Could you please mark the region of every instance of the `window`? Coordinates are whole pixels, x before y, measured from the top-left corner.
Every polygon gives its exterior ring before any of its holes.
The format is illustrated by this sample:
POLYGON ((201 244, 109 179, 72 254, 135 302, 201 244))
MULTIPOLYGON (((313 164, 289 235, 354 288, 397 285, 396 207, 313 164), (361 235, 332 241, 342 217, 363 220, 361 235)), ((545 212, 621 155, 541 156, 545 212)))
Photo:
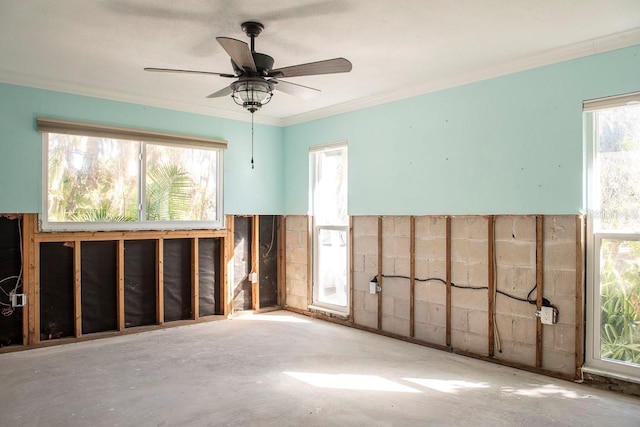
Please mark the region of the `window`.
POLYGON ((313 221, 313 305, 319 307, 336 311, 343 314, 348 313, 348 225, 347 202, 347 150, 346 143, 312 148, 310 155, 312 177, 311 181, 310 202, 313 221))
POLYGON ((66 122, 60 122, 38 119, 38 129, 43 132, 44 146, 43 173, 44 189, 42 223, 42 230, 116 230, 221 228, 223 224, 222 197, 222 166, 223 142, 138 131, 132 131, 66 122))
POLYGON ((585 103, 587 130, 587 139, 591 142, 588 190, 589 214, 588 218, 587 325, 586 369, 627 377, 640 378, 640 102, 640 95, 624 97, 585 103))

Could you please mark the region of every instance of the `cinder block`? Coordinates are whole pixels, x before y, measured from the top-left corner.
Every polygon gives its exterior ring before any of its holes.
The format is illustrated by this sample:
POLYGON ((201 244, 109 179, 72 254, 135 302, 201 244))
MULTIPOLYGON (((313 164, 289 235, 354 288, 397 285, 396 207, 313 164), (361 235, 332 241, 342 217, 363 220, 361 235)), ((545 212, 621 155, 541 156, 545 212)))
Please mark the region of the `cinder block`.
POLYGON ((428 239, 423 238, 419 239, 416 239, 415 252, 416 258, 420 258, 432 260, 445 260, 446 250, 446 240, 441 238, 433 239, 428 239))
POLYGON ((287 263, 307 264, 308 259, 307 248, 298 248, 294 247, 287 251, 287 255, 286 259, 287 263))
POLYGON ((468 311, 468 318, 469 332, 478 335, 484 336, 488 336, 487 332, 488 328, 488 313, 480 311, 468 311))
POLYGON ((442 345, 442 346, 446 345, 446 330, 445 328, 423 323, 416 322, 415 327, 415 338, 420 340, 431 344, 442 345))
MULTIPOLYGON (((446 263, 444 260, 440 261, 436 260, 434 261, 429 261, 429 270, 428 277, 433 278, 437 278, 445 280, 446 278, 446 263)), ((420 277, 423 278, 428 278, 426 277, 420 277)))
POLYGON ((467 258, 470 263, 488 263, 488 241, 485 239, 475 239, 473 240, 469 240, 467 244, 467 258))
POLYGON ((451 218, 451 239, 462 239, 466 240, 468 237, 468 230, 467 217, 461 217, 455 216, 451 218))
POLYGON ((358 290, 354 289, 353 294, 353 307, 354 311, 359 310, 363 311, 365 306, 364 305, 364 296, 365 292, 363 291, 358 290))
POLYGON ((451 318, 451 326, 452 330, 468 332, 468 310, 457 307, 452 307, 451 318))
POLYGON ((404 336, 409 336, 410 328, 409 321, 401 318, 393 317, 383 316, 382 321, 382 329, 389 332, 404 336))
POLYGON ((488 287, 488 265, 485 263, 476 263, 474 264, 470 264, 468 270, 468 285, 476 287, 488 287))
POLYGON ((576 228, 577 216, 573 215, 565 215, 561 216, 545 216, 544 220, 543 235, 543 240, 546 242, 558 242, 562 241, 569 242, 575 242, 576 236, 576 228))
POLYGON ((438 216, 417 216, 415 222, 416 232, 416 236, 428 237, 433 238, 445 238, 446 234, 446 221, 444 217, 438 216))
POLYGON ((306 239, 303 240, 301 231, 288 229, 286 232, 286 244, 287 250, 294 248, 298 248, 306 246, 306 239))
POLYGON ((452 288, 451 294, 452 302, 452 306, 461 308, 470 309, 478 311, 486 311, 488 304, 488 291, 483 289, 482 290, 468 289, 452 288))
POLYGON ((515 317, 513 325, 513 341, 521 343, 535 346, 536 342, 536 324, 537 320, 533 318, 515 317))
POLYGON ((410 255, 410 239, 407 237, 399 237, 392 236, 384 238, 382 248, 383 256, 398 257, 404 257, 408 258, 410 255))
POLYGON ((377 256, 378 248, 378 243, 377 236, 360 236, 356 238, 355 237, 353 245, 354 253, 369 255, 373 255, 377 256))
POLYGON ((414 303, 414 318, 415 322, 427 323, 428 315, 428 309, 429 311, 428 304, 425 302, 416 300, 414 303))
POLYGON ((565 270, 549 269, 545 268, 544 273, 544 295, 549 298, 556 296, 573 298, 576 294, 576 275, 575 270, 565 270))
POLYGON ((307 216, 299 215, 295 215, 291 216, 287 216, 286 224, 287 230, 301 230, 305 231, 308 229, 307 222, 307 216))
POLYGON ((355 254, 354 252, 352 259, 352 263, 353 261, 352 267, 354 272, 364 272, 365 270, 365 255, 363 254, 355 254))
POLYGON ((416 258, 415 263, 415 272, 416 278, 425 278, 429 277, 429 264, 428 260, 416 258))
POLYGON ((459 331, 452 331, 451 341, 454 349, 460 350, 484 356, 488 354, 488 341, 487 337, 468 333, 463 333, 459 331))
POLYGON ((532 215, 516 216, 506 215, 508 216, 497 216, 495 219, 495 236, 496 240, 508 241, 515 240, 525 242, 536 242, 536 217, 532 215))
POLYGON ((382 285, 382 290, 383 296, 388 297, 407 299, 411 298, 410 297, 410 281, 406 279, 394 278, 383 278, 382 285))
POLYGON ((352 285, 354 289, 358 291, 369 292, 369 283, 372 277, 368 273, 364 272, 353 272, 353 280, 352 285))
POLYGON ((395 227, 394 233, 396 237, 410 237, 410 216, 394 216, 395 225, 394 229, 395 227))
POLYGON ((536 353, 535 346, 528 345, 512 341, 508 342, 502 341, 502 352, 495 352, 495 356, 497 359, 509 361, 529 366, 535 366, 535 355, 536 353))
POLYGON ((495 245, 496 261, 498 265, 532 266, 536 266, 536 247, 534 243, 526 242, 513 242, 497 241, 495 245))
MULTIPOLYGON (((370 312, 375 314, 377 319, 378 302, 378 298, 377 294, 374 294, 366 293, 364 299, 365 307, 365 311, 370 312)), ((377 321, 376 319, 376 323, 377 325, 377 321)))
POLYGON ((554 350, 569 353, 571 354, 575 352, 575 328, 569 326, 565 326, 558 324, 554 325, 543 325, 543 335, 549 332, 553 332, 554 342, 553 346, 554 350))
POLYGON ((446 325, 446 309, 445 305, 437 304, 427 303, 427 322, 431 325, 436 325, 444 328, 446 325))
POLYGON ((377 313, 375 313, 368 311, 354 310, 354 323, 364 326, 375 328, 377 327, 377 313))
POLYGON ((445 304, 446 298, 446 285, 440 282, 433 281, 431 282, 418 282, 421 283, 426 283, 426 301, 434 303, 445 304))
POLYGON ((515 317, 502 314, 496 313, 495 320, 496 325, 498 330, 499 340, 506 342, 513 341, 513 325, 515 321, 515 317))
POLYGON ((377 255, 366 255, 365 258, 365 270, 367 273, 371 273, 373 275, 377 275, 378 269, 378 259, 377 255))
MULTIPOLYGON (((529 318, 535 315, 536 306, 525 302, 512 299, 501 294, 497 294, 496 299, 496 313, 497 313, 512 317, 520 317, 529 318)), ((522 296, 526 298, 526 295, 522 296)))
POLYGON ((560 269, 575 270, 576 266, 576 247, 575 242, 545 242, 543 247, 544 261, 545 268, 553 268, 560 269))
POLYGON ((394 263, 394 268, 395 274, 400 275, 406 276, 408 277, 410 273, 410 258, 406 257, 402 257, 400 256, 395 258, 394 263))
POLYGON ((465 262, 458 262, 452 261, 451 266, 451 278, 452 282, 461 285, 468 285, 468 264, 465 262))
POLYGON ((531 290, 536 283, 536 271, 535 267, 529 266, 517 266, 501 264, 497 266, 496 275, 498 289, 510 292, 514 292, 518 294, 518 296, 525 297, 527 293, 531 290), (524 291, 525 295, 521 295, 524 291))
POLYGON ((488 240, 488 218, 480 216, 469 216, 467 221, 468 235, 468 239, 479 240, 488 240))
POLYGON ((385 240, 388 238, 396 236, 395 235, 395 217, 393 216, 384 216, 382 219, 382 235, 385 240))
POLYGON ((382 301, 382 315, 385 316, 389 316, 393 317, 394 315, 395 298, 389 296, 385 296, 383 292, 382 301))
POLYGON ((410 300, 406 299, 394 298, 394 316, 403 319, 410 320, 410 300))
POLYGON ((571 354, 564 353, 551 351, 547 351, 543 348, 542 363, 542 367, 545 369, 570 375, 575 373, 575 355, 571 354))
POLYGON ((575 325, 575 299, 571 298, 563 297, 554 297, 552 302, 558 309, 558 325, 573 326, 575 325))
POLYGON ((354 237, 377 236, 377 217, 367 216, 353 216, 353 233, 354 237))
POLYGON ((469 254, 468 241, 467 239, 452 239, 451 246, 451 258, 452 262, 460 262, 467 263, 469 254))

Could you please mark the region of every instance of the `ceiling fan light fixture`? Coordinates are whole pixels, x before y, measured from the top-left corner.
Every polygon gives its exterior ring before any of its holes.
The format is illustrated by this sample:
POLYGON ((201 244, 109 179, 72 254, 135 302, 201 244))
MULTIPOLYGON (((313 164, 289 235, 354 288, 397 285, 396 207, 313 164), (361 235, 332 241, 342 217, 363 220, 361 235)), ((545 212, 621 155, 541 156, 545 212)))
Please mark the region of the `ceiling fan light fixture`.
POLYGON ((231 89, 233 90, 232 97, 235 103, 246 109, 252 113, 254 113, 271 100, 274 87, 273 83, 259 78, 249 78, 245 79, 242 79, 231 84, 231 89))

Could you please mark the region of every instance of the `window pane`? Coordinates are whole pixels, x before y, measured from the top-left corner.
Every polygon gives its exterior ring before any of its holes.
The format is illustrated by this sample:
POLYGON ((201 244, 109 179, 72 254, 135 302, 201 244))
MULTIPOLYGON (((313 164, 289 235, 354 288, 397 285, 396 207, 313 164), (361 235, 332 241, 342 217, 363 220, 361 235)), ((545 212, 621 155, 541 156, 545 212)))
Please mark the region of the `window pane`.
POLYGON ((340 149, 323 151, 316 153, 316 171, 315 175, 316 179, 314 191, 313 211, 316 224, 321 225, 348 225, 347 204, 347 151, 345 147, 340 149))
POLYGON ((318 252, 317 261, 317 301, 323 303, 341 306, 347 306, 347 230, 318 228, 317 233, 317 248, 318 252))
POLYGON ((138 180, 138 171, 139 167, 138 156, 140 146, 138 142, 103 138, 56 134, 49 134, 48 145, 48 222, 116 222, 137 220, 138 180))
POLYGON ((217 188, 216 151, 199 148, 146 144, 146 219, 153 221, 180 220, 185 221, 216 220, 216 194, 217 188))
POLYGON ((634 364, 640 367, 640 241, 602 239, 600 255, 601 275, 600 295, 601 317, 600 344, 601 358, 634 364))
POLYGON ((595 191, 594 207, 596 211, 594 217, 596 231, 640 231, 640 105, 619 108, 598 112, 596 116, 597 130, 597 141, 596 168, 599 178, 596 183, 599 187, 599 191, 595 191))

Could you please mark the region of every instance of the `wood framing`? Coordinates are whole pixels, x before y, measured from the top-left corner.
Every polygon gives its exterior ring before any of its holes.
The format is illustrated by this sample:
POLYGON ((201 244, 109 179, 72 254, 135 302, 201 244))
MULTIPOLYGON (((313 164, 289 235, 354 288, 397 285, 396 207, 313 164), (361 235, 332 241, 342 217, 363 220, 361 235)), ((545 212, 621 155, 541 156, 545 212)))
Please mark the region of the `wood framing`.
POLYGON ((286 240, 286 216, 280 216, 278 223, 278 252, 277 275, 278 303, 279 307, 286 307, 286 240))
POLYGON ((124 255, 124 239, 119 239, 117 245, 117 331, 125 331, 125 300, 124 291, 125 285, 124 272, 125 268, 124 255))
POLYGON ((354 248, 353 225, 353 217, 349 215, 348 242, 348 257, 347 278, 348 300, 348 318, 352 323, 354 320, 354 300, 353 277, 354 248))
POLYGON ((383 217, 379 215, 377 223, 377 242, 378 246, 377 251, 377 263, 378 273, 377 278, 378 282, 377 301, 377 329, 382 331, 382 297, 383 275, 383 256, 382 252, 383 248, 383 217))
POLYGON ((196 321, 199 317, 199 238, 194 238, 191 242, 191 266, 192 270, 191 281, 191 295, 192 299, 191 303, 192 309, 192 319, 196 321))
POLYGON ((259 286, 259 256, 260 258, 259 249, 260 245, 259 236, 260 232, 259 219, 258 215, 252 216, 251 238, 252 242, 251 247, 251 280, 252 310, 256 311, 260 309, 260 299, 259 295, 260 291, 259 286))
POLYGON ((156 275, 157 279, 156 294, 156 323, 160 325, 164 324, 164 242, 163 238, 159 238, 156 242, 156 275))
POLYGON ((40 330, 39 332, 40 318, 39 283, 39 251, 38 246, 35 241, 35 234, 37 230, 37 214, 24 214, 22 219, 23 223, 22 240, 23 238, 23 263, 25 267, 23 282, 23 290, 27 296, 27 306, 23 307, 23 344, 27 345, 32 344, 40 343, 40 330))
MULTIPOLYGON (((543 251, 544 217, 541 215, 536 215, 536 282, 537 290, 536 307, 538 311, 541 310, 544 292, 543 273, 544 268, 543 251)), ((541 322, 541 317, 536 317, 536 345, 535 366, 538 368, 542 367, 543 341, 543 326, 541 322)))
POLYGON ((488 242, 488 320, 488 357, 494 357, 495 347, 495 337, 496 293, 495 266, 495 216, 487 216, 488 228, 488 234, 487 238, 488 242))
POLYGON ((415 244, 416 246, 415 237, 415 216, 410 216, 410 285, 410 311, 409 315, 410 319, 410 337, 415 337, 415 244))
POLYGON ((313 300, 313 216, 307 216, 307 307, 311 305, 313 300))
POLYGON ((585 255, 584 242, 586 235, 586 222, 584 216, 576 216, 576 276, 575 291, 576 295, 575 300, 575 378, 578 379, 582 378, 582 367, 584 363, 584 340, 585 320, 584 316, 585 304, 584 296, 585 288, 585 255))
POLYGON ((74 332, 76 338, 82 336, 82 315, 81 292, 81 245, 80 241, 73 241, 73 277, 74 282, 73 291, 74 313, 74 332))
POLYGON ((446 316, 446 346, 451 348, 451 316, 452 312, 451 287, 451 271, 452 267, 451 262, 451 216, 445 216, 445 231, 446 247, 445 251, 446 275, 446 306, 445 310, 446 316))

